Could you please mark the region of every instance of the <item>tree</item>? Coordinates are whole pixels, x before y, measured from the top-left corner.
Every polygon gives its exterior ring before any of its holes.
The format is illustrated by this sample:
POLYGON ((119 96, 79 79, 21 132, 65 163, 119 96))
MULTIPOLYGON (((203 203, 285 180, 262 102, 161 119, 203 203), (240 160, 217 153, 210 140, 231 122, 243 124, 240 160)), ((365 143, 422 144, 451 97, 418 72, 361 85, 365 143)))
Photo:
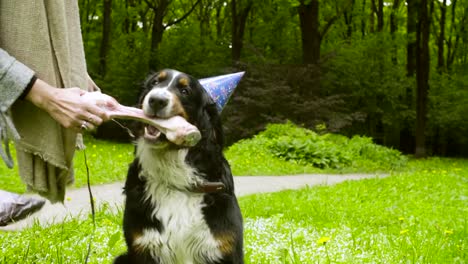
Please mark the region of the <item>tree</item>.
POLYGON ((103 26, 101 44, 100 48, 99 61, 100 62, 99 73, 102 77, 104 77, 106 73, 107 63, 107 55, 109 50, 110 44, 111 27, 112 21, 111 22, 112 4, 112 0, 104 0, 103 7, 103 26))
POLYGON ((437 37, 438 56, 437 57, 437 68, 439 72, 443 71, 445 66, 444 61, 444 49, 445 37, 446 17, 446 0, 442 0, 444 1, 442 3, 438 2, 440 6, 440 15, 441 13, 439 20, 439 34, 437 37))
POLYGON ((153 12, 153 17, 151 31, 151 36, 150 55, 149 66, 153 69, 157 69, 159 65, 158 64, 157 56, 159 45, 162 40, 164 31, 168 28, 183 21, 185 19, 193 12, 195 8, 201 0, 197 0, 193 5, 191 5, 190 9, 178 18, 173 18, 169 21, 164 22, 164 19, 168 13, 172 0, 145 0, 145 2, 148 6, 153 12))
POLYGON ((312 64, 317 65, 320 59, 320 55, 321 43, 324 37, 330 29, 331 27, 352 3, 352 1, 348 1, 345 7, 341 10, 337 10, 336 14, 326 20, 325 26, 320 29, 319 14, 320 16, 319 7, 319 0, 312 0, 308 1, 304 0, 300 0, 298 10, 300 21, 300 25, 302 41, 303 64, 312 64))
POLYGON ((417 103, 416 134, 416 142, 415 157, 425 157, 427 154, 426 145, 426 134, 427 108, 429 84, 429 68, 430 64, 429 51, 429 27, 428 0, 421 0, 421 1, 418 19, 417 40, 417 48, 416 46, 417 56, 416 60, 417 68, 416 74, 417 84, 417 103))
POLYGON ((247 19, 253 4, 253 0, 247 0, 244 2, 241 0, 231 0, 231 11, 232 27, 231 25, 232 33, 231 37, 232 51, 232 61, 235 63, 239 61, 241 56, 241 52, 243 47, 243 41, 247 19))

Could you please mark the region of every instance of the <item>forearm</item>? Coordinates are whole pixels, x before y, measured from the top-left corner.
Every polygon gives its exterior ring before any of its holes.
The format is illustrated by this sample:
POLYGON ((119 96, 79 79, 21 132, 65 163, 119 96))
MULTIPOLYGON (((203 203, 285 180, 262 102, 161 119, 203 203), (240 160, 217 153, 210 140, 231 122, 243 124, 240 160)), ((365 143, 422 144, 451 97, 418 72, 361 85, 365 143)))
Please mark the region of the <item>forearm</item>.
POLYGON ((11 106, 14 102, 20 98, 26 88, 27 88, 34 76, 34 71, 15 59, 14 57, 10 56, 7 52, 0 48, 0 110, 5 113, 11 106))

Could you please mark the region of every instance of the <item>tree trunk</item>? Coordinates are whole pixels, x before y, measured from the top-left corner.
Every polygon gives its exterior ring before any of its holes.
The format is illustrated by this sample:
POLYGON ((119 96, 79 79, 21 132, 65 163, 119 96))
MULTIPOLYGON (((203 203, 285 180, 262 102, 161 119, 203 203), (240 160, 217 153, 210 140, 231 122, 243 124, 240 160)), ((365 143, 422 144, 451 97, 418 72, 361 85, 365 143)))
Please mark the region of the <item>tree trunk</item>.
MULTIPOLYGON (((364 38, 366 34, 366 21, 365 16, 362 15, 361 22, 361 32, 362 38, 364 38)), ((365 14, 366 4, 366 0, 363 0, 361 12, 363 14, 365 14)))
POLYGON ((377 31, 379 32, 383 32, 384 24, 384 19, 383 4, 383 0, 378 0, 378 8, 376 14, 377 12, 377 31))
POLYGON ((417 37, 417 70, 416 74, 417 82, 417 106, 416 129, 416 143, 415 156, 418 158, 426 157, 427 153, 425 143, 426 143, 425 136, 427 113, 427 108, 429 84, 428 82, 429 78, 429 25, 430 27, 427 3, 429 0, 421 0, 417 37))
POLYGON ((375 0, 371 0, 370 3, 370 7, 371 13, 370 11, 369 26, 369 31, 370 33, 374 33, 375 31, 375 18, 374 14, 376 9, 375 6, 375 0))
POLYGON ((224 24, 222 19, 221 18, 221 13, 224 8, 224 6, 220 4, 219 3, 216 7, 216 11, 215 15, 216 19, 216 37, 217 41, 220 41, 222 37, 222 32, 223 26, 224 24))
POLYGON ((441 14, 439 26, 440 28, 440 32, 437 40, 438 52, 438 59, 437 68, 439 72, 443 71, 445 66, 444 61, 444 52, 445 34, 446 14, 446 0, 444 0, 441 4, 440 10, 441 14))
POLYGON ((303 63, 306 64, 318 64, 320 59, 320 55, 321 37, 319 29, 319 0, 312 0, 306 4, 304 0, 301 0, 299 8, 300 27, 301 31, 302 39, 303 63))
POLYGON ((418 0, 407 0, 407 68, 406 66, 407 72, 407 76, 411 77, 415 75, 416 71, 416 34, 417 24, 418 4, 418 0))
POLYGON ((101 43, 100 49, 99 58, 100 65, 99 70, 101 77, 104 77, 106 73, 107 67, 107 57, 109 49, 110 43, 111 23, 112 1, 113 0, 104 0, 103 11, 103 27, 101 43))
POLYGON ((353 9, 355 1, 356 0, 351 0, 351 5, 350 12, 345 11, 343 14, 346 26, 346 38, 349 40, 351 40, 352 35, 353 31, 353 9))
POLYGON ((248 1, 242 9, 240 2, 241 1, 235 0, 231 0, 232 24, 232 33, 231 40, 232 44, 231 53, 233 63, 237 63, 240 59, 243 46, 243 40, 247 18, 253 4, 252 0, 248 0, 248 1), (238 8, 241 9, 238 13, 238 8))
MULTIPOLYGON (((392 10, 390 16, 390 31, 392 38, 392 40, 395 41, 395 33, 396 33, 398 29, 398 25, 396 15, 398 9, 400 4, 400 0, 394 0, 392 7, 392 10)), ((392 63, 395 65, 397 65, 397 53, 398 49, 394 42, 392 56, 392 63)))
MULTIPOLYGON (((407 23, 406 27, 407 31, 407 44, 406 73, 407 77, 413 77, 416 72, 416 38, 417 24, 418 10, 419 0, 406 0, 407 5, 407 23)), ((411 129, 414 125, 413 120, 407 119, 403 120, 402 129, 400 132, 400 149, 405 153, 413 153, 415 145, 414 135, 411 129)), ((413 109, 413 88, 407 87, 402 99, 405 103, 409 109, 413 109)))
POLYGON ((180 17, 164 24, 164 18, 167 13, 172 0, 159 0, 157 1, 145 0, 149 8, 154 11, 153 17, 153 21, 151 31, 151 41, 150 52, 149 65, 150 69, 155 70, 159 67, 159 63, 158 54, 159 45, 162 41, 165 29, 182 21, 186 19, 190 15, 201 0, 197 0, 192 6, 189 11, 180 17))
POLYGON ((169 0, 163 0, 159 1, 159 5, 155 8, 153 8, 154 13, 151 31, 151 41, 150 52, 149 67, 153 70, 157 70, 159 66, 158 53, 159 45, 162 41, 165 28, 163 22, 164 16, 169 5, 169 0))

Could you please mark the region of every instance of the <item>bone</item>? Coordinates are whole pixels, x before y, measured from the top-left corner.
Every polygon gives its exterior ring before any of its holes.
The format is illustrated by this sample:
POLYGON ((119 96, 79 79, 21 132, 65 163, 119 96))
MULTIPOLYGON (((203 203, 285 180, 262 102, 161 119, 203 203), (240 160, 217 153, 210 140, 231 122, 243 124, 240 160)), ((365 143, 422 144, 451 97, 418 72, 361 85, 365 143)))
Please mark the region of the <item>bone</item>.
POLYGON ((179 116, 174 116, 168 119, 152 118, 146 116, 142 110, 138 108, 125 106, 118 103, 111 97, 99 92, 89 92, 82 95, 82 99, 93 102, 100 107, 105 110, 111 119, 127 119, 134 120, 148 124, 155 127, 163 133, 169 141, 177 145, 186 146, 190 147, 196 145, 202 137, 198 129, 193 125, 189 123, 183 118, 179 116), (109 101, 113 101, 113 104, 108 104, 109 101))

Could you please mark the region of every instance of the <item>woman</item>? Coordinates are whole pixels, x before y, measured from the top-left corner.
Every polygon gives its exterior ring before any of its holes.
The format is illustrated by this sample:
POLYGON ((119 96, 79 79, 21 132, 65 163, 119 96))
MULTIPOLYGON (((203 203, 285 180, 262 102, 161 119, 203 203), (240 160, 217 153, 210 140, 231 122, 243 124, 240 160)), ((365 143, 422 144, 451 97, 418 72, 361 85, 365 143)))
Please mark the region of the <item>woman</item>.
MULTIPOLYGON (((19 173, 29 190, 37 192, 53 202, 64 202, 65 186, 73 181, 73 158, 76 144, 81 146, 79 132, 94 128, 110 118, 98 105, 83 100, 81 96, 96 87, 87 73, 79 21, 78 1, 48 0, 50 1, 1 1, 0 7, 0 126, 2 139, 13 138, 15 143, 19 173)), ((7 147, 5 151, 0 151, 8 166, 13 166, 7 147)), ((104 103, 108 107, 116 106, 116 101, 111 98, 104 103)))

